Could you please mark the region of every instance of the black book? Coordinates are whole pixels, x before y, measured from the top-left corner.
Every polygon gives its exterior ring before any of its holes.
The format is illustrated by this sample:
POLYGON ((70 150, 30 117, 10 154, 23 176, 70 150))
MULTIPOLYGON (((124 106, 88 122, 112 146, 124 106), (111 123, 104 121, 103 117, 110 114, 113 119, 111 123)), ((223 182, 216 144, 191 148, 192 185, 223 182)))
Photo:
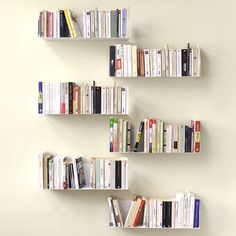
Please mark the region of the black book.
POLYGON ((75 187, 75 181, 74 177, 73 164, 71 163, 68 164, 69 179, 69 188, 70 188, 74 189, 75 187))
POLYGON ((123 22, 120 22, 121 18, 121 10, 117 9, 117 27, 116 31, 117 29, 116 36, 119 37, 121 32, 120 31, 120 24, 123 22))
POLYGON ((69 30, 66 20, 64 11, 62 10, 60 10, 60 37, 70 37, 69 30))
POLYGON ((115 187, 116 189, 120 189, 121 187, 121 161, 115 161, 115 187))
POLYGON ((166 221, 167 223, 166 209, 166 201, 163 201, 162 204, 162 227, 165 228, 167 224, 166 221))
POLYGON ((69 110, 69 114, 73 114, 73 82, 69 82, 68 84, 69 88, 68 87, 69 94, 68 98, 69 110))
POLYGON ((187 128, 186 139, 187 143, 186 144, 186 152, 191 152, 192 150, 191 146, 192 148, 192 135, 193 129, 190 127, 187 128))
POLYGON ((137 152, 139 147, 140 142, 143 135, 144 129, 144 123, 145 122, 141 121, 138 132, 136 139, 136 140, 134 148, 134 152, 137 152))
POLYGON ((93 81, 93 85, 91 89, 92 89, 93 102, 92 100, 93 104, 93 112, 92 110, 93 114, 96 114, 96 86, 95 81, 93 81))
POLYGON ((182 68, 182 76, 187 76, 188 75, 187 72, 187 51, 189 50, 185 49, 181 49, 181 54, 182 68))
POLYGON ((83 166, 82 157, 77 158, 75 159, 76 163, 76 164, 78 179, 79 188, 81 188, 85 186, 86 184, 84 171, 83 166))
POLYGON ((172 208, 172 202, 170 201, 163 201, 162 214, 162 227, 165 228, 171 228, 171 224, 172 208))
POLYGON ((115 76, 115 61, 116 55, 115 50, 115 46, 110 46, 110 53, 109 64, 110 62, 109 67, 109 75, 111 76, 115 76))
POLYGON ((101 87, 97 86, 95 87, 96 89, 96 114, 101 114, 101 87))
POLYGON ((190 45, 188 42, 187 49, 187 76, 190 76, 190 65, 191 51, 190 45))

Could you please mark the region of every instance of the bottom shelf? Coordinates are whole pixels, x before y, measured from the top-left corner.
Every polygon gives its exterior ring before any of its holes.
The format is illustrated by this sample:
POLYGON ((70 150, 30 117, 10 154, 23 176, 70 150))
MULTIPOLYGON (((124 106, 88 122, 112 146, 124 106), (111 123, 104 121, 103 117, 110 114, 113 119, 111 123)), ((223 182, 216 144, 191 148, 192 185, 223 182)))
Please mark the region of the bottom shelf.
POLYGON ((109 213, 109 226, 112 228, 139 229, 200 229, 200 200, 192 193, 186 190, 186 192, 178 192, 174 198, 158 198, 138 196, 138 195, 133 196, 132 200, 121 200, 115 197, 108 197, 109 213))
POLYGON ((170 228, 164 227, 165 228, 161 227, 147 227, 143 226, 131 227, 116 227, 110 226, 110 228, 126 229, 151 229, 166 230, 199 230, 200 228, 201 227, 189 228, 191 227, 180 228, 176 228, 168 227, 170 228))

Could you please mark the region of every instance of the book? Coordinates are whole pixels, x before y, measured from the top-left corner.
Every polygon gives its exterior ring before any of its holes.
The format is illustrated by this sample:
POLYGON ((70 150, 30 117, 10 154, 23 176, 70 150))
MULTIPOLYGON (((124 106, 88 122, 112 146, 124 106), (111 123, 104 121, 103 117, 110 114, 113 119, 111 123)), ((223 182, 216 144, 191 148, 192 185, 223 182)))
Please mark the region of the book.
POLYGON ((137 152, 138 150, 139 145, 144 131, 144 123, 145 122, 141 121, 138 132, 136 139, 136 140, 134 148, 134 152, 137 152))
POLYGON ((119 189, 120 187, 121 189, 121 183, 122 185, 121 180, 122 171, 121 166, 121 161, 117 160, 116 162, 115 160, 115 188, 119 189))

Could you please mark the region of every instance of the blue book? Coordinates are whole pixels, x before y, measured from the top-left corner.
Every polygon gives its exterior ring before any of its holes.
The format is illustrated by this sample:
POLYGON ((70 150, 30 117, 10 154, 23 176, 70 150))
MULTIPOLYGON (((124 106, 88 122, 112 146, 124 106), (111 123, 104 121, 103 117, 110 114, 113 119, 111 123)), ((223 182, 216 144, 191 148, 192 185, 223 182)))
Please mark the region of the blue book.
POLYGON ((39 114, 43 114, 43 84, 42 82, 38 82, 38 94, 39 92, 38 99, 38 112, 39 114))
POLYGON ((122 19, 122 28, 121 37, 126 37, 127 33, 126 34, 127 28, 127 9, 125 8, 123 8, 121 13, 122 19))
POLYGON ((195 228, 199 228, 199 222, 200 208, 200 199, 196 199, 195 201, 194 210, 194 218, 193 227, 195 228))

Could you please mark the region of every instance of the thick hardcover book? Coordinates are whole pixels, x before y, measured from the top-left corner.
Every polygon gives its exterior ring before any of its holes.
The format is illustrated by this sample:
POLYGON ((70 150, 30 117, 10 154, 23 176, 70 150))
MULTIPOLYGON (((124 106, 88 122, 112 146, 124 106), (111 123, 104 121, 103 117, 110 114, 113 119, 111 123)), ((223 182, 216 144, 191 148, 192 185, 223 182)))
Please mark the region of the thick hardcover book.
POLYGON ((96 89, 96 110, 95 108, 96 114, 101 114, 101 87, 97 86, 95 87, 96 89))
POLYGON ((69 34, 69 29, 66 21, 65 14, 63 10, 60 10, 60 37, 67 37, 71 36, 69 34))
POLYGON ((121 187, 121 161, 115 161, 115 187, 116 189, 120 189, 121 187))
POLYGON ((68 103, 69 105, 69 114, 73 114, 73 83, 71 82, 68 83, 69 89, 68 103))
POLYGON ((199 222, 200 204, 200 200, 198 199, 195 200, 194 211, 194 218, 193 227, 195 228, 199 228, 200 223, 199 222))
POLYGON ((144 123, 145 122, 141 121, 138 132, 136 139, 135 145, 134 148, 134 152, 137 152, 139 147, 140 142, 144 131, 144 123))
POLYGON ((86 185, 85 176, 84 170, 83 167, 82 157, 78 157, 80 158, 76 158, 76 164, 77 170, 78 180, 79 188, 81 188, 85 186, 86 185))
POLYGON ((163 201, 162 214, 162 227, 165 228, 169 228, 171 227, 171 223, 172 209, 172 202, 170 201, 163 201))
POLYGON ((109 67, 109 72, 110 76, 115 76, 115 63, 116 55, 115 50, 116 52, 116 47, 114 46, 110 46, 110 55, 109 64, 110 62, 109 67))
POLYGON ((43 82, 38 82, 38 94, 39 92, 38 97, 38 112, 39 114, 43 114, 43 82))
POLYGON ((187 57, 187 55, 188 49, 181 49, 181 55, 182 69, 182 76, 188 76, 187 67, 188 62, 187 57))
POLYGON ((117 37, 117 10, 112 10, 111 13, 111 37, 117 37))

